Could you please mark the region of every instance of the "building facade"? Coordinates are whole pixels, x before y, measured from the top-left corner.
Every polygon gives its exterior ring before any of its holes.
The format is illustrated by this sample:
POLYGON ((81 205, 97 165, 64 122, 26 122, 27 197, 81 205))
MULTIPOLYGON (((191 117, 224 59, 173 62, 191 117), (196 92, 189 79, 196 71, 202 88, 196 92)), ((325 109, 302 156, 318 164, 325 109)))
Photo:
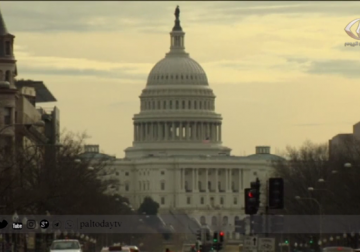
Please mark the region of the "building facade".
POLYGON ((125 157, 116 159, 109 169, 117 171, 108 175, 117 177, 121 185, 116 192, 130 199, 132 205, 137 208, 148 195, 160 204, 160 217, 167 223, 175 223, 174 219, 181 214, 186 214, 191 220, 199 225, 207 225, 213 230, 222 230, 227 233, 227 237, 236 238, 234 220, 244 216, 244 188, 250 187, 250 182, 255 181, 258 177, 264 186, 271 170, 271 160, 281 158, 270 154, 270 146, 258 146, 254 155, 246 156, 231 156, 231 149, 223 145, 222 136, 222 115, 216 112, 216 102, 215 95, 209 84, 207 76, 203 68, 185 52, 185 34, 177 17, 173 28, 170 34, 171 41, 170 50, 165 57, 154 66, 148 76, 147 83, 140 96, 140 112, 133 117, 134 134, 132 146, 125 150, 125 157))
POLYGON ((356 160, 360 153, 360 122, 359 122, 355 124, 353 126, 353 132, 351 133, 344 133, 338 134, 333 137, 329 140, 329 154, 330 158, 335 159, 340 156, 340 157, 344 155, 347 156, 351 153, 356 160))

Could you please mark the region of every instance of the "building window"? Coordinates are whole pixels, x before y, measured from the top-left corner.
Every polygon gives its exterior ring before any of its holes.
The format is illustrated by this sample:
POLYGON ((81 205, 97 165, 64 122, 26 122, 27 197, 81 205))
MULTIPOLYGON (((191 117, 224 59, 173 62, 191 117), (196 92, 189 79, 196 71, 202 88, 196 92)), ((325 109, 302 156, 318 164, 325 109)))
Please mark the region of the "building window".
POLYGON ((172 109, 172 101, 170 101, 169 105, 169 109, 172 109))
POLYGON ((224 203, 224 198, 222 196, 220 199, 220 204, 223 205, 224 203))
POLYGON ((237 198, 235 196, 233 203, 234 201, 234 205, 237 205, 237 198))
POLYGON ((130 174, 127 172, 126 171, 125 176, 128 176, 130 174))
POLYGON ((165 198, 163 197, 161 197, 161 204, 164 205, 165 203, 165 198))
POLYGON ((163 171, 161 171, 161 175, 164 175, 166 173, 163 171))
POLYGON ((5 41, 5 54, 7 55, 11 55, 11 48, 10 41, 5 41))
POLYGON ((10 136, 1 136, 0 141, 0 151, 5 155, 11 155, 13 146, 13 138, 10 136))
POLYGON ((10 71, 6 71, 5 76, 5 81, 10 82, 10 71))
POLYGON ((125 191, 129 191, 129 184, 126 184, 125 187, 125 191))
POLYGON ((161 182, 161 190, 165 190, 165 182, 161 182))
POLYGON ((201 197, 200 202, 203 206, 204 203, 204 197, 201 197))
POLYGON ((191 204, 191 198, 189 197, 187 197, 187 204, 191 204))
POLYGON ((119 176, 119 173, 117 172, 114 174, 117 176, 119 176))
POLYGON ((4 110, 4 124, 7 125, 13 124, 12 123, 11 116, 12 112, 12 108, 10 107, 5 107, 4 110))

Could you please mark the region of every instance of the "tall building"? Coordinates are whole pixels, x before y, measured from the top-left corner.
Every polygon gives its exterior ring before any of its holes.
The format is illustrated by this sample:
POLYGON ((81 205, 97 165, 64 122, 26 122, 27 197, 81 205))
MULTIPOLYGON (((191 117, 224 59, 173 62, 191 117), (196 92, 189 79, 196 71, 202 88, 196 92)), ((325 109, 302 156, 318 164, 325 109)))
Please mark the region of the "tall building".
POLYGON ((14 146, 22 147, 27 146, 44 146, 57 143, 59 136, 59 111, 56 107, 51 109, 38 107, 39 104, 57 101, 47 88, 44 83, 40 81, 22 80, 15 80, 18 74, 14 52, 14 42, 15 36, 9 33, 1 13, 0 14, 0 151, 5 153, 14 151, 14 146))
POLYGON ((271 160, 282 158, 275 155, 270 154, 270 146, 257 146, 256 154, 245 157, 231 155, 231 149, 223 145, 222 134, 222 115, 216 112, 215 94, 211 88, 205 71, 185 50, 185 33, 177 16, 170 35, 170 51, 153 67, 148 76, 146 87, 142 91, 140 98, 140 112, 133 117, 134 134, 132 146, 125 150, 125 157, 116 159, 112 164, 111 169, 116 169, 116 176, 119 180, 121 186, 114 191, 129 198, 134 207, 139 207, 145 197, 150 196, 160 204, 160 216, 165 223, 174 225, 176 220, 191 228, 189 223, 193 223, 195 228, 201 225, 207 225, 213 230, 223 230, 226 234, 228 239, 236 238, 234 221, 244 215, 244 188, 250 187, 250 182, 260 179, 265 190, 267 178, 271 169, 271 160))

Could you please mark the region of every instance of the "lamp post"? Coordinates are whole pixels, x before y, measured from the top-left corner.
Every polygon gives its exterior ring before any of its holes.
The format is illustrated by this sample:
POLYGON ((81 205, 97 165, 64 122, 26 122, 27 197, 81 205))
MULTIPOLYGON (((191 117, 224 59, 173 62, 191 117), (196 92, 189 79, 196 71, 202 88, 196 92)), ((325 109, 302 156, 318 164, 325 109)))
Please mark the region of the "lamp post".
MULTIPOLYGON (((317 200, 313 198, 305 198, 298 196, 296 196, 295 199, 298 200, 309 200, 314 202, 318 205, 319 211, 319 219, 320 217, 319 226, 319 241, 322 242, 322 216, 323 212, 322 207, 318 200, 317 200)), ((319 245, 321 246, 321 242, 319 245)))

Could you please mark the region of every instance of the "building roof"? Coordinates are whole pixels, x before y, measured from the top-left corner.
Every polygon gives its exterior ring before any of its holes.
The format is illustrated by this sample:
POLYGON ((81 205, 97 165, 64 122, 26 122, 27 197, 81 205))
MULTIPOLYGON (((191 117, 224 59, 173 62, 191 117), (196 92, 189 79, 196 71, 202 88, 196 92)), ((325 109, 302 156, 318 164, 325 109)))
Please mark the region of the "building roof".
POLYGON ((8 35, 9 33, 6 27, 6 25, 1 12, 0 10, 0 36, 8 35))
POLYGON ((247 158, 254 160, 267 160, 271 161, 280 160, 284 160, 286 159, 282 157, 277 155, 271 154, 253 154, 246 157, 247 158))
POLYGON ((58 101, 56 99, 51 92, 50 92, 42 81, 22 80, 17 80, 15 84, 17 88, 27 87, 31 87, 35 88, 36 92, 36 103, 50 102, 54 102, 58 101))

